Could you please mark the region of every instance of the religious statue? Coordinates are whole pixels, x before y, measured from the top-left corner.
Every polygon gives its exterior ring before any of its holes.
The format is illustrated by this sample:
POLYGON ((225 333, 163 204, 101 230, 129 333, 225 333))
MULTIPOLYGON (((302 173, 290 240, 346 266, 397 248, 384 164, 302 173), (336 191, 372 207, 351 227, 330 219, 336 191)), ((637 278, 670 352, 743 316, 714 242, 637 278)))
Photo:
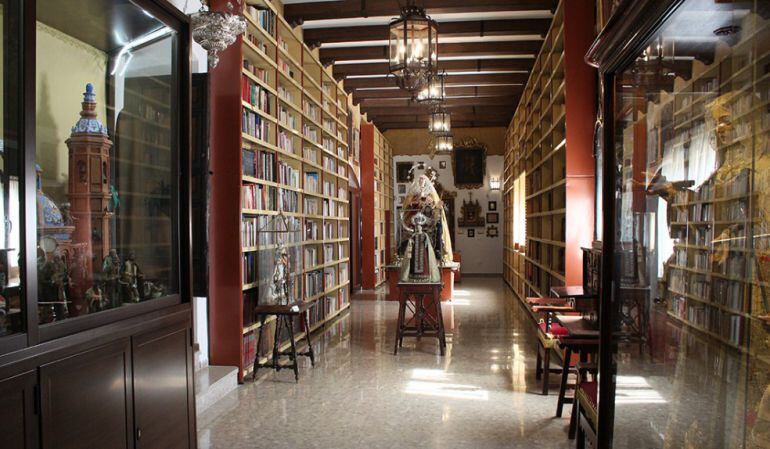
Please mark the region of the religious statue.
POLYGON ((88 289, 85 293, 86 302, 88 305, 89 312, 96 312, 104 310, 107 303, 107 299, 104 295, 103 291, 99 283, 95 283, 92 287, 88 289))
POLYGON ((108 256, 103 260, 102 271, 107 297, 112 308, 119 306, 120 290, 119 278, 120 279, 121 260, 115 249, 110 249, 108 256))
POLYGON ((404 252, 401 267, 400 282, 426 282, 437 283, 441 281, 441 276, 439 267, 431 236, 426 230, 426 228, 435 227, 435 222, 425 214, 431 212, 428 210, 418 212, 411 217, 411 227, 405 224, 405 230, 411 234, 404 252))
POLYGON ((431 178, 424 174, 418 177, 409 187, 402 206, 401 228, 405 230, 401 234, 401 241, 399 245, 399 256, 404 256, 405 249, 411 237, 412 219, 420 211, 429 218, 431 223, 431 233, 433 237, 432 246, 440 263, 452 263, 453 257, 452 244, 443 201, 438 194, 431 178))
POLYGON ((131 302, 135 303, 140 301, 139 286, 143 280, 143 275, 135 260, 135 253, 132 251, 125 260, 121 269, 120 276, 120 283, 123 288, 124 294, 124 298, 131 302))
POLYGON ((272 277, 272 284, 270 288, 270 302, 273 304, 287 305, 290 301, 288 280, 289 270, 289 266, 288 253, 283 243, 279 242, 275 250, 275 264, 272 277))

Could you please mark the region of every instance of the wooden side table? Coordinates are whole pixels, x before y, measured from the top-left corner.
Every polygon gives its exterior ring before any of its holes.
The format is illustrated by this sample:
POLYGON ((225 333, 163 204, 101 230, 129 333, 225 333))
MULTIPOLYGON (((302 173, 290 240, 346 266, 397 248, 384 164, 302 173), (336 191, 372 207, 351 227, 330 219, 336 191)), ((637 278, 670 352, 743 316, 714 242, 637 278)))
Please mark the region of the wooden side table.
POLYGON ((301 302, 293 305, 269 305, 257 306, 255 312, 260 320, 260 325, 253 370, 253 379, 256 379, 258 368, 272 368, 277 370, 292 368, 294 372, 296 382, 298 382, 299 374, 297 356, 305 356, 310 358, 311 364, 314 368, 314 355, 310 338, 310 330, 307 313, 310 304, 301 302), (276 322, 272 354, 272 361, 265 363, 259 363, 259 350, 263 336, 266 317, 276 315, 276 322), (292 319, 296 316, 301 316, 305 330, 305 337, 308 347, 307 351, 297 353, 292 319), (281 332, 284 327, 289 331, 290 349, 286 351, 279 351, 281 332), (290 357, 291 364, 284 366, 280 365, 280 357, 290 357))
POLYGON ((398 350, 403 344, 403 337, 410 336, 419 338, 426 336, 438 338, 441 356, 445 356, 446 340, 440 297, 443 285, 439 283, 402 283, 398 283, 399 293, 399 311, 395 344, 394 349, 394 355, 398 354, 398 350), (412 316, 407 322, 406 317, 407 308, 412 316), (432 307, 425 306, 428 299, 432 307))

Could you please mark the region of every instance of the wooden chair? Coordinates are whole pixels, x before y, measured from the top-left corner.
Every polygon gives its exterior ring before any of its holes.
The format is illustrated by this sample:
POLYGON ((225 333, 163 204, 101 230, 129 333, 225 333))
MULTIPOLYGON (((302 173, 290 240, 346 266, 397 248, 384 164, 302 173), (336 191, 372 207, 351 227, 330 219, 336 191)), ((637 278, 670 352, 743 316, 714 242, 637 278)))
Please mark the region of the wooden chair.
POLYGON ((538 341, 537 354, 536 379, 542 381, 541 389, 543 395, 548 395, 550 387, 550 374, 562 374, 562 368, 551 368, 551 354, 553 350, 557 348, 558 341, 558 337, 568 333, 560 324, 553 322, 553 314, 557 312, 563 312, 571 310, 567 300, 556 298, 538 298, 533 297, 526 300, 534 316, 542 315, 543 317, 538 324, 538 341))

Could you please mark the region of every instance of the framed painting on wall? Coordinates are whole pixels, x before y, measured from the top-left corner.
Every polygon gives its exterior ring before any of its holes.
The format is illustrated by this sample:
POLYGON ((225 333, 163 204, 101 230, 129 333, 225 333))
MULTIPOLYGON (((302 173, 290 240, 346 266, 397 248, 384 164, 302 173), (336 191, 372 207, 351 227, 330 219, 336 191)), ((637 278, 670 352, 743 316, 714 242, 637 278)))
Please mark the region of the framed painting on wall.
POLYGON ((486 214, 486 221, 491 224, 494 223, 499 223, 499 214, 495 212, 491 212, 486 214))
POLYGON ((455 145, 452 158, 455 185, 457 189, 478 189, 484 186, 484 177, 486 173, 486 154, 487 150, 486 145, 475 139, 466 139, 455 145))
POLYGON ((410 171, 413 165, 411 162, 396 162, 396 167, 397 183, 408 183, 410 180, 410 171))

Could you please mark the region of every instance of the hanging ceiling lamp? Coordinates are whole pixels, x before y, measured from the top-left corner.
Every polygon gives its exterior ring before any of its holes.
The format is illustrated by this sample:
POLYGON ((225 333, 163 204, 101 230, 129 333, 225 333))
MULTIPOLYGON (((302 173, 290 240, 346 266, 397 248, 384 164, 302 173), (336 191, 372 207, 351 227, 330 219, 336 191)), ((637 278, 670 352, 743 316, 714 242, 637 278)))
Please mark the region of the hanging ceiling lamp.
POLYGON ((206 0, 201 0, 201 7, 199 11, 190 15, 191 20, 192 36, 195 42, 201 45, 208 53, 208 63, 211 68, 216 67, 219 61, 219 53, 235 42, 236 37, 246 31, 246 21, 241 15, 231 13, 234 9, 231 2, 227 3, 228 12, 211 11, 206 0))
POLYGON ((424 8, 418 7, 410 0, 409 5, 401 9, 401 16, 391 21, 389 27, 389 72, 395 76, 399 86, 411 92, 418 91, 428 84, 436 73, 437 67, 437 38, 438 28, 436 22, 426 15, 424 8))
POLYGON ((435 150, 438 152, 448 152, 453 150, 453 137, 451 133, 445 133, 447 134, 437 135, 434 138, 435 150))
POLYGON ((432 77, 427 86, 425 86, 419 90, 415 98, 415 101, 422 104, 439 104, 445 101, 446 97, 446 89, 445 84, 447 75, 445 71, 432 77))
POLYGON ((433 110, 430 116, 429 121, 429 131, 436 135, 446 134, 451 131, 451 117, 450 113, 446 111, 443 107, 438 107, 433 110))

